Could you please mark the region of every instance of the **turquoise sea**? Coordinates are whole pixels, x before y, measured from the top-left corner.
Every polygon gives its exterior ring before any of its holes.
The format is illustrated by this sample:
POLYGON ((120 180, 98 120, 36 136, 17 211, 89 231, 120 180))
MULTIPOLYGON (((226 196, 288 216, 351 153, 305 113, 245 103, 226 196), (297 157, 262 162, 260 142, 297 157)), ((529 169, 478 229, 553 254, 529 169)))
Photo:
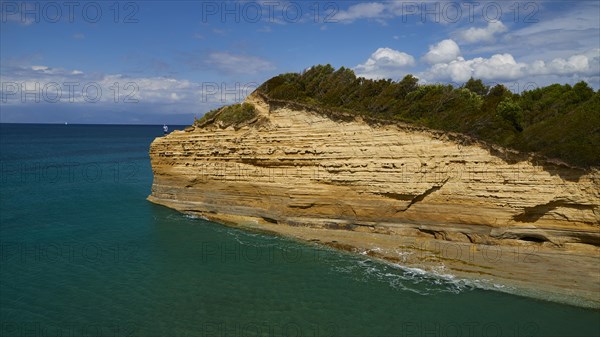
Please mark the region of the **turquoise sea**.
POLYGON ((600 336, 600 311, 538 300, 473 287, 467 282, 438 278, 376 262, 367 258, 292 240, 230 228, 212 222, 190 217, 146 201, 151 189, 152 175, 148 154, 149 143, 163 132, 160 126, 48 125, 0 124, 1 185, 0 191, 0 336, 294 336, 317 337, 340 336, 600 336))

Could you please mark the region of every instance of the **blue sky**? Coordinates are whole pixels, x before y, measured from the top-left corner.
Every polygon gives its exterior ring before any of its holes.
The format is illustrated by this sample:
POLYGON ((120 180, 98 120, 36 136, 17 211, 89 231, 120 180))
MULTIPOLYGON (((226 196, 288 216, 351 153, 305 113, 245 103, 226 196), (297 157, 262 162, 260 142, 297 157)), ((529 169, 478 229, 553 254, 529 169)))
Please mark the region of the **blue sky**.
POLYGON ((25 2, 0 0, 0 44, 0 122, 178 124, 188 124, 210 109, 241 100, 259 84, 280 73, 297 72, 317 63, 351 68, 361 77, 399 79, 410 73, 418 77, 422 83, 451 83, 461 86, 471 75, 489 84, 503 83, 516 92, 553 83, 575 83, 584 79, 597 90, 600 86, 600 1, 392 1, 388 2, 312 1, 81 1, 25 2))

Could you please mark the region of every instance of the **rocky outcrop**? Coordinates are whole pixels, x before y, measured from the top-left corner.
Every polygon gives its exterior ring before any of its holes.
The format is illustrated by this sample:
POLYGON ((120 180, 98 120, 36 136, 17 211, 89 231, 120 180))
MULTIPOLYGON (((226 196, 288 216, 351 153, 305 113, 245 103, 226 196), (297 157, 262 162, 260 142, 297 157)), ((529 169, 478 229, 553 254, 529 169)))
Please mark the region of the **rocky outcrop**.
MULTIPOLYGON (((387 124, 363 120, 359 117, 331 118, 303 106, 271 101, 255 92, 245 100, 257 109, 257 117, 239 125, 224 127, 216 120, 156 139, 149 150, 155 178, 149 200, 187 212, 194 212, 216 220, 256 226, 304 238, 311 239, 292 231, 297 227, 316 229, 320 233, 331 233, 341 229, 362 235, 366 243, 373 235, 385 237, 388 246, 401 245, 408 237, 465 244, 536 247, 550 254, 578 254, 591 263, 598 258, 600 243, 600 173, 595 169, 585 170, 484 144, 463 136, 399 124, 387 124)), ((583 276, 599 279, 600 271, 584 271, 583 276)), ((600 290, 600 281, 586 285, 588 291, 600 290)), ((327 234, 317 234, 313 239, 327 243, 327 234)), ((391 253, 379 256, 393 261, 391 253)), ((355 236, 351 246, 361 246, 355 236)))

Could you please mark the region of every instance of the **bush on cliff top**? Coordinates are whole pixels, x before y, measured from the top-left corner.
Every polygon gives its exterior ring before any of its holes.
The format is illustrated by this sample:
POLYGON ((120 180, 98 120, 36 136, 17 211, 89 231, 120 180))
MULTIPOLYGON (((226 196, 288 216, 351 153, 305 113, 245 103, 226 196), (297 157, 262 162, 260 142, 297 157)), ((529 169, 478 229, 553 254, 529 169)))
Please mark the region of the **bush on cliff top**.
POLYGON ((535 152, 579 166, 600 166, 600 91, 595 92, 583 81, 572 86, 556 84, 515 95, 502 85, 489 88, 480 80, 471 79, 460 88, 455 88, 451 85, 419 85, 417 78, 409 74, 399 81, 358 79, 352 70, 342 67, 336 71, 331 65, 311 67, 302 74, 290 73, 277 76, 262 84, 257 90, 270 98, 308 104, 320 108, 393 121, 401 121, 440 130, 458 132, 495 144, 522 151, 535 152))
POLYGON ((195 125, 201 125, 206 122, 213 120, 213 122, 220 121, 223 127, 227 127, 233 125, 238 125, 246 121, 250 120, 256 116, 256 112, 254 106, 248 103, 244 103, 240 104, 236 104, 215 109, 208 112, 200 119, 195 121, 195 125))

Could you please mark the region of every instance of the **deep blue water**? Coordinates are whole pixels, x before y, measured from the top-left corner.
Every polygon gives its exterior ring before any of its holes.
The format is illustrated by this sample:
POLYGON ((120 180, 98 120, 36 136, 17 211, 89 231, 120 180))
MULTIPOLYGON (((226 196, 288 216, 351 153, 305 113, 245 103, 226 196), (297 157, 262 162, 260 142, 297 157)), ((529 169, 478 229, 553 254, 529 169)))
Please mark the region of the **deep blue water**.
POLYGON ((1 189, 0 196, 0 336, 360 336, 600 336, 600 311, 581 308, 470 287, 464 283, 427 277, 357 256, 283 238, 242 231, 199 219, 195 219, 147 202, 152 180, 148 151, 149 143, 163 132, 160 126, 39 125, 0 124, 1 189))

